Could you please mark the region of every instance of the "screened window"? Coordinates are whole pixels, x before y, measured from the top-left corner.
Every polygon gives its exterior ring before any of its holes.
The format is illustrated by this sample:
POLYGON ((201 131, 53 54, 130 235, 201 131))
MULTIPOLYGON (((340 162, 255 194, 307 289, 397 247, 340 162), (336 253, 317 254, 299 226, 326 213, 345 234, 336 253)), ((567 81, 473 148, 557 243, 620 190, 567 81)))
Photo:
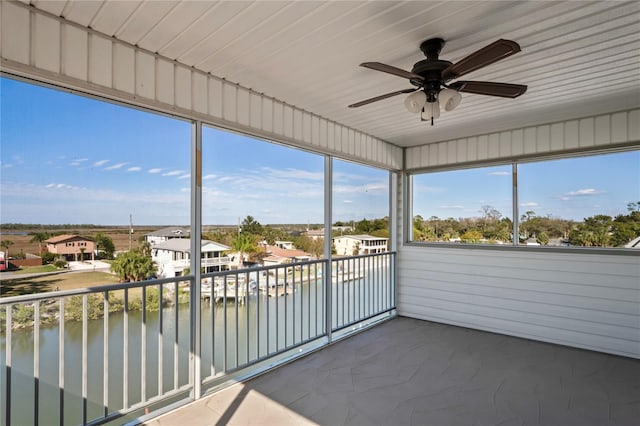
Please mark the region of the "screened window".
POLYGON ((511 242, 513 237, 512 206, 512 169, 510 165, 497 166, 429 173, 420 174, 412 176, 413 212, 412 236, 414 241, 464 243, 472 244, 483 243, 505 244, 511 242))
POLYGON ((332 239, 334 255, 347 256, 379 253, 388 251, 390 246, 389 234, 389 173, 383 170, 356 164, 348 161, 333 160, 333 198, 332 239))
POLYGON ((519 164, 518 170, 520 242, 529 245, 605 247, 624 247, 640 235, 640 150, 602 155, 561 159, 519 164))
MULTIPOLYGON (((321 227, 324 220, 324 157, 319 155, 208 127, 203 127, 203 155, 202 206, 203 238, 228 246, 228 259, 222 269, 247 267, 269 261, 268 253, 277 252, 272 247, 304 251, 310 258, 323 257, 323 243, 306 238, 307 230, 321 227)), ((304 254, 299 253, 297 258, 304 258, 304 254)))
POLYGON ((631 248, 640 247, 640 150, 614 153, 516 163, 517 175, 512 174, 512 165, 418 174, 412 176, 412 241, 464 243, 509 243, 524 246, 606 247, 631 248), (512 199, 513 188, 517 188, 517 207, 512 199), (510 218, 513 211, 517 211, 516 218, 510 218), (512 238, 517 227, 517 238, 512 238))

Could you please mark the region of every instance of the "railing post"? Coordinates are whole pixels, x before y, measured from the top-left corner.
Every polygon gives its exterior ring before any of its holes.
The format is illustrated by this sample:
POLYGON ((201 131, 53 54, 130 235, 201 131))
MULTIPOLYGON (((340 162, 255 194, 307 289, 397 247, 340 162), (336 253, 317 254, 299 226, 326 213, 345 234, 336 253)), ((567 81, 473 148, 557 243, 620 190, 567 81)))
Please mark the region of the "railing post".
POLYGON ((190 323, 190 379, 193 383, 192 398, 199 399, 201 395, 201 314, 200 306, 201 294, 201 226, 202 213, 201 208, 202 164, 202 123, 195 120, 192 124, 192 150, 191 167, 192 171, 191 186, 191 252, 190 267, 193 278, 190 294, 190 323))
POLYGON ((325 300, 326 321, 325 325, 329 344, 332 340, 332 240, 331 242, 332 229, 332 156, 325 156, 324 191, 324 253, 326 261, 326 270, 324 276, 325 300))

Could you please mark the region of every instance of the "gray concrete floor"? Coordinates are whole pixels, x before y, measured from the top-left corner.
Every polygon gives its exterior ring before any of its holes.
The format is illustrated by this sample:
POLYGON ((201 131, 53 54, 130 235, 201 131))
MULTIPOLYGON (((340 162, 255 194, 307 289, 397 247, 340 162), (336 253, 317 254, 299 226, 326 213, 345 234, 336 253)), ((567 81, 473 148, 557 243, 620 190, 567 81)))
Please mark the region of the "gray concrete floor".
POLYGON ((301 425, 310 424, 333 425, 419 425, 640 425, 640 360, 621 357, 407 318, 397 318, 242 384, 237 385, 148 422, 153 426, 180 425, 301 425))

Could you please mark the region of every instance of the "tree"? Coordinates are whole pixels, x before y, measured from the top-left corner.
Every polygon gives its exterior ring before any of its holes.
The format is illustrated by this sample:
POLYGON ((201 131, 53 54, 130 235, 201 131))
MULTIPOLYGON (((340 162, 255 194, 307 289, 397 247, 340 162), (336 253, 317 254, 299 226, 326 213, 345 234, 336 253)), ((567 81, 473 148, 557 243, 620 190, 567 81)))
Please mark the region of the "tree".
POLYGON ((39 255, 42 256, 43 252, 42 243, 48 239, 49 237, 47 233, 41 232, 37 232, 39 233, 35 233, 30 241, 30 242, 34 243, 38 243, 39 247, 39 255))
POLYGON ((138 249, 133 249, 133 250, 122 253, 115 258, 111 264, 111 270, 118 275, 121 281, 141 281, 156 273, 156 265, 150 257, 146 256, 138 249))
POLYGON ((545 232, 541 232, 541 233, 537 235, 536 239, 537 243, 544 246, 548 245, 549 241, 549 237, 548 236, 545 232))
POLYGON ((96 246, 98 250, 104 253, 104 257, 109 259, 113 258, 115 250, 115 246, 112 239, 103 233, 99 232, 95 235, 94 239, 96 243, 96 246))
POLYGON ((611 237, 610 232, 613 222, 611 217, 606 215, 596 215, 585 219, 584 222, 579 224, 569 232, 569 240, 570 244, 578 246, 589 246, 604 247, 611 246, 611 237))
POLYGON ((261 224, 250 215, 249 215, 241 222, 241 232, 247 234, 258 235, 262 235, 263 228, 261 224))
POLYGON ((9 240, 2 240, 1 242, 0 240, 0 245, 4 250, 5 248, 5 255, 8 260, 9 256, 9 249, 14 243, 13 241, 9 240))
POLYGON ((81 253, 80 260, 81 262, 84 261, 84 256, 86 249, 85 247, 82 247, 78 250, 80 250, 80 255, 81 253))
POLYGON ((242 266, 244 262, 244 253, 252 253, 257 250, 257 246, 252 235, 243 232, 235 236, 230 244, 232 251, 236 251, 239 252, 239 266, 242 266))
POLYGON ((470 230, 466 232, 460 237, 463 242, 477 243, 478 242, 482 239, 482 234, 480 231, 474 230, 470 230))

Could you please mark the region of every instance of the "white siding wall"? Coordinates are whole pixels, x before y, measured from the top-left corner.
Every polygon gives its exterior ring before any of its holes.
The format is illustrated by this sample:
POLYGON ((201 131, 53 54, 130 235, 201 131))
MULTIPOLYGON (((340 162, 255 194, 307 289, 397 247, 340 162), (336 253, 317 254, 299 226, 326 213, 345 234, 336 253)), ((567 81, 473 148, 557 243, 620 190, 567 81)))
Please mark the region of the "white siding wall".
MULTIPOLYGON (((398 258, 397 306, 400 315, 633 357, 640 358, 640 259, 637 255, 615 255, 592 253, 574 253, 551 250, 547 252, 533 251, 524 247, 511 250, 435 247, 400 244, 398 258)), ((541 154, 575 147, 587 149, 625 141, 636 145, 640 139, 640 111, 631 111, 485 136, 415 148, 408 151, 420 152, 420 157, 411 157, 407 151, 407 163, 414 167, 437 166, 531 153, 541 154), (482 157, 474 145, 483 141, 487 146, 496 145, 496 149, 486 151, 482 157), (439 150, 446 150, 447 155, 440 155, 439 150)), ((406 240, 405 215, 403 181, 399 179, 398 188, 396 237, 401 242, 406 240)))
POLYGON ((640 109, 630 110, 562 122, 553 123, 476 136, 407 148, 405 168, 408 170, 505 159, 519 158, 556 153, 573 152, 582 150, 604 148, 615 146, 640 143, 640 109))
POLYGON ((404 245, 399 255, 398 311, 400 315, 457 325, 583 348, 640 358, 640 263, 637 256, 561 253, 543 253, 524 250, 512 251, 418 247, 404 245))
POLYGON ((363 162, 393 170, 402 169, 402 150, 398 147, 233 83, 198 71, 192 68, 88 29, 77 26, 19 3, 1 1, 0 5, 1 27, 0 53, 3 70, 22 76, 189 118, 292 145, 363 162))

